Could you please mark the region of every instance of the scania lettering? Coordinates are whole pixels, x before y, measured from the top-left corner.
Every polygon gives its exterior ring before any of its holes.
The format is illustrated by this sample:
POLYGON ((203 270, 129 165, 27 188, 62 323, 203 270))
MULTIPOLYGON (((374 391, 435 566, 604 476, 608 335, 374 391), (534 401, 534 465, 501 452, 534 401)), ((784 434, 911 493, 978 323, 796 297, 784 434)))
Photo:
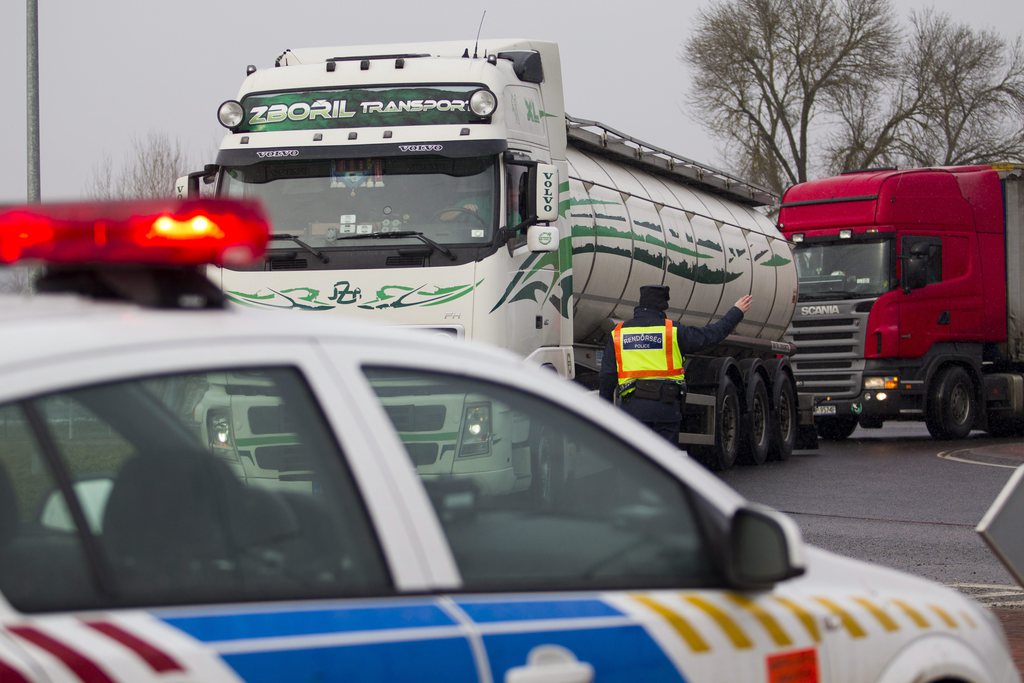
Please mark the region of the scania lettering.
MULTIPOLYGON (((235 303, 247 307, 307 311, 326 316, 360 316, 382 323, 430 328, 503 347, 567 377, 595 387, 604 341, 617 322, 631 317, 641 285, 670 285, 674 323, 702 326, 721 317, 739 296, 754 292, 754 306, 731 338, 717 349, 686 361, 687 395, 681 443, 714 468, 727 468, 740 458, 753 464, 790 455, 801 426, 814 432, 810 401, 798 397, 787 356, 793 349, 783 338, 796 305, 796 273, 791 246, 760 208, 776 201, 766 190, 596 123, 564 113, 559 51, 554 43, 514 39, 481 41, 478 48, 454 42, 286 50, 271 68, 250 68, 237 96, 220 107, 221 122, 229 129, 214 164, 191 176, 193 192, 201 179, 214 184, 219 196, 261 199, 277 233, 263 261, 251 267, 218 271, 215 277, 235 303), (281 148, 301 150, 297 159, 277 158, 281 148)), ((428 467, 486 470, 485 459, 440 458, 428 467)), ((509 444, 495 444, 493 467, 512 468, 509 444)), ((436 452, 455 452, 457 428, 436 452)))
POLYGON ((923 420, 935 439, 961 439, 975 428, 996 435, 1024 434, 1024 200, 1022 167, 1007 164, 958 167, 863 171, 794 185, 784 195, 779 216, 781 232, 795 240, 800 302, 790 335, 799 352, 794 356, 797 380, 815 397, 818 433, 825 438, 844 439, 858 426, 876 428, 891 420, 923 420))
POLYGON ((835 305, 831 305, 827 306, 805 306, 801 307, 801 314, 805 316, 812 316, 831 315, 839 313, 839 307, 835 305))

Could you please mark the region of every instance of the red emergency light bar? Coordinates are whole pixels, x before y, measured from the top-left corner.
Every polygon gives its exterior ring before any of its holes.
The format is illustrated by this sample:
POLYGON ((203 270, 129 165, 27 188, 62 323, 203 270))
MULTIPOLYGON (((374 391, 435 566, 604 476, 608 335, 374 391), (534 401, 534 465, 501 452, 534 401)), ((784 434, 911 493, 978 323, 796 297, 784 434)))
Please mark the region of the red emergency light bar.
POLYGON ((0 208, 0 263, 31 261, 58 264, 130 264, 176 266, 201 265, 245 265, 264 255, 269 232, 268 222, 259 204, 252 201, 215 199, 162 199, 31 205, 0 208))

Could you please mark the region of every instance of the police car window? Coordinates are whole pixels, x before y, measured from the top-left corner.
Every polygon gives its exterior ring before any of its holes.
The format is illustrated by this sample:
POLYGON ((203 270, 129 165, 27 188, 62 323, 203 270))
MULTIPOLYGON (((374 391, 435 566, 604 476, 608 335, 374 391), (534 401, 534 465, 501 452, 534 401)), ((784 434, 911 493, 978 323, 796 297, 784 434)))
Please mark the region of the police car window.
MULTIPOLYGON (((337 446, 311 394, 297 372, 286 368, 265 370, 198 373, 105 384, 42 397, 3 409, 26 443, 48 457, 30 456, 29 445, 13 450, 5 469, 18 473, 12 485, 25 508, 15 525, 5 525, 3 539, 16 543, 34 534, 63 539, 65 545, 90 559, 76 568, 82 579, 73 586, 49 586, 60 600, 39 597, 43 587, 10 581, 0 571, 0 591, 21 611, 139 605, 355 596, 390 592, 390 581, 367 516, 337 446), (46 472, 45 461, 59 468, 57 477, 30 476, 33 471, 46 472), (22 411, 30 419, 17 421, 22 411)), ((43 566, 57 557, 64 563, 76 553, 50 540, 22 553, 23 562, 43 566)))
POLYGON ((44 610, 59 609, 94 593, 84 549, 78 536, 64 528, 53 528, 43 523, 41 513, 49 499, 51 505, 64 505, 63 495, 57 489, 54 477, 33 434, 28 417, 19 405, 0 406, 0 592, 17 608, 31 607, 44 610))
POLYGON ((365 371, 425 486, 446 533, 467 590, 584 589, 657 586, 704 586, 716 583, 718 577, 684 486, 640 453, 576 415, 531 395, 491 383, 427 372, 368 367, 365 371))

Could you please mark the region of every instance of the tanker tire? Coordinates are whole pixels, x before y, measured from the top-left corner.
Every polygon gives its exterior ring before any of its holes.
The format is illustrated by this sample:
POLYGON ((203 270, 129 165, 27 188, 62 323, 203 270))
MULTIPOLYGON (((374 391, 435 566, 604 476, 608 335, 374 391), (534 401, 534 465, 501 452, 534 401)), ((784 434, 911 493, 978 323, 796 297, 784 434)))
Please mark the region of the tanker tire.
POLYGON ((965 369, 960 366, 951 365, 942 369, 932 384, 926 407, 926 425, 931 436, 937 439, 956 440, 965 438, 973 427, 977 413, 973 382, 965 369))
POLYGON ((696 445, 688 450, 711 470, 718 471, 730 469, 735 464, 739 444, 740 410, 738 393, 735 385, 728 377, 718 387, 716 398, 715 440, 714 446, 696 445))
POLYGON ((772 407, 770 431, 771 435, 768 457, 770 461, 785 461, 790 457, 796 446, 799 419, 796 393, 792 378, 786 372, 778 372, 773 383, 771 402, 772 407))
POLYGON ((849 437, 857 427, 858 421, 857 416, 844 416, 840 417, 818 418, 814 421, 820 438, 831 441, 842 441, 849 437))
POLYGON ((771 426, 769 398, 766 385, 762 376, 754 371, 749 378, 747 389, 748 409, 742 413, 740 446, 738 454, 738 458, 741 463, 747 465, 762 465, 768 459, 771 437, 771 426))

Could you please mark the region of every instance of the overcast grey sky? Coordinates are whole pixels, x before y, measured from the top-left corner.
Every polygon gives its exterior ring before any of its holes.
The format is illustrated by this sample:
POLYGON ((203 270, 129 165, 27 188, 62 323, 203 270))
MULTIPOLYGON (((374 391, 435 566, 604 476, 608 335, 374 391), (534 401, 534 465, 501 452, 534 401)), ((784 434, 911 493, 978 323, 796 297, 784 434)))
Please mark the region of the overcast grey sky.
MULTIPOLYGON (((689 78, 678 56, 700 2, 684 0, 629 0, 617 3, 582 2, 575 0, 518 0, 500 3, 470 0, 284 1, 176 0, 170 3, 141 0, 40 0, 41 189, 44 201, 83 197, 96 166, 106 155, 118 162, 128 151, 132 137, 143 138, 153 130, 179 140, 198 165, 212 160, 223 129, 216 123, 215 110, 223 100, 235 97, 247 64, 268 68, 284 48, 436 40, 472 40, 484 9, 483 37, 543 38, 560 43, 567 112, 578 117, 595 119, 642 140, 702 162, 725 167, 717 146, 684 111, 689 78)), ((0 0, 0 151, 0 202, 22 202, 26 197, 25 12, 26 0, 0 0)), ((896 0, 902 14, 931 5, 979 28, 994 28, 1013 38, 1024 28, 1024 3, 1020 0, 896 0)))

